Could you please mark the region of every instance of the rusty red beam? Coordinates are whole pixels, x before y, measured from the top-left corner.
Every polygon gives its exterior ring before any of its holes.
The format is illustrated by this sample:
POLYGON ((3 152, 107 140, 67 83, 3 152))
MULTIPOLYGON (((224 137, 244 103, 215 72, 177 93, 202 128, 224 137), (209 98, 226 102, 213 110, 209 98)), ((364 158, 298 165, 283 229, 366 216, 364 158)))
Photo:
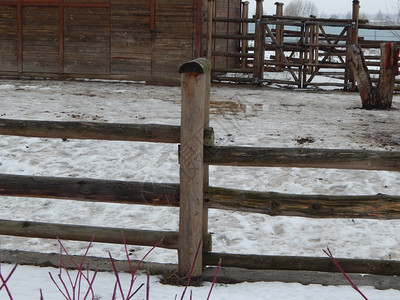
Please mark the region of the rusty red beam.
POLYGON ((0 6, 17 6, 17 1, 7 1, 5 2, 0 2, 0 6))
MULTIPOLYGON (((0 6, 15 6, 20 7, 18 6, 24 7, 28 6, 33 7, 56 7, 60 5, 59 2, 48 1, 44 2, 34 1, 23 1, 19 0, 17 1, 12 1, 0 2, 0 6)), ((111 7, 111 4, 107 3, 62 3, 63 7, 82 7, 107 8, 111 7)))

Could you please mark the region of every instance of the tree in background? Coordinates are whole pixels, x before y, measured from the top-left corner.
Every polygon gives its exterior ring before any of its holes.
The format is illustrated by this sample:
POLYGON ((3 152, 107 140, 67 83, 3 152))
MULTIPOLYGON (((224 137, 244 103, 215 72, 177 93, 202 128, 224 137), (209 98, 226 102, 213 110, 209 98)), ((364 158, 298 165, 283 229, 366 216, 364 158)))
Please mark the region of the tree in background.
POLYGON ((394 25, 396 25, 400 24, 400 0, 391 0, 390 3, 391 4, 387 7, 389 10, 392 9, 392 12, 388 12, 387 14, 388 18, 388 22, 394 25))
POLYGON ((318 11, 317 7, 316 6, 312 1, 304 0, 293 0, 286 6, 285 11, 285 15, 289 16, 308 17, 311 15, 317 15, 318 11))

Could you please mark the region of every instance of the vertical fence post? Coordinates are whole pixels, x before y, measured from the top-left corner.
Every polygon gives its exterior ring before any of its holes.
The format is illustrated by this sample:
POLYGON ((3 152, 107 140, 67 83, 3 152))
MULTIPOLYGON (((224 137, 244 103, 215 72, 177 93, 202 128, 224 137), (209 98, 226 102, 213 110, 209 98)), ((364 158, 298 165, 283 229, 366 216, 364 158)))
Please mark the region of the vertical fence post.
MULTIPOLYGON (((276 39, 278 43, 278 44, 283 46, 284 42, 284 25, 282 24, 277 24, 276 27, 276 39)), ((281 63, 284 61, 283 60, 280 50, 278 49, 276 50, 275 51, 275 60, 278 65, 274 66, 277 71, 283 70, 282 69, 281 63)), ((283 7, 284 3, 279 2, 275 2, 276 8, 276 16, 279 17, 283 16, 283 7)))
MULTIPOLYGON (((246 2, 242 2, 242 18, 244 19, 248 19, 249 7, 249 1, 244 1, 246 2)), ((248 40, 246 39, 242 39, 241 42, 241 50, 242 54, 247 54, 248 50, 248 40)), ((242 22, 241 26, 242 26, 241 34, 244 35, 248 35, 248 23, 246 22, 242 22)), ((242 57, 241 62, 241 68, 243 69, 247 68, 247 59, 246 57, 242 57)))
POLYGON ((395 82, 395 77, 398 72, 398 68, 399 50, 394 42, 390 42, 386 43, 381 43, 381 52, 380 71, 379 82, 377 87, 379 96, 380 107, 386 109, 391 108, 392 104, 393 95, 395 82))
POLYGON ((207 41, 206 57, 211 63, 212 59, 212 52, 214 48, 213 29, 214 28, 213 23, 213 19, 215 12, 215 0, 208 0, 207 7, 207 35, 206 33, 207 41))
MULTIPOLYGON (((353 0, 352 15, 352 24, 350 36, 350 44, 358 44, 359 14, 360 4, 359 0, 353 0)), ((349 79, 352 84, 351 90, 356 90, 355 76, 353 71, 349 64, 347 62, 345 66, 349 66, 350 70, 348 70, 349 75, 349 79)), ((347 56, 346 55, 346 59, 348 60, 351 58, 347 56)))
POLYGON ((351 43, 354 44, 358 44, 358 40, 359 14, 360 4, 359 0, 353 0, 352 17, 353 24, 351 36, 351 43))
POLYGON ((265 51, 264 52, 265 37, 264 39, 265 33, 264 27, 261 21, 263 14, 263 0, 256 0, 256 20, 255 27, 254 54, 253 77, 253 83, 258 85, 262 83, 264 68, 264 59, 265 51))
MULTIPOLYGON (((201 58, 185 63, 180 67, 179 71, 182 75, 181 88, 182 97, 181 112, 181 136, 180 159, 180 210, 179 229, 178 252, 178 271, 181 276, 187 276, 195 259, 198 246, 202 241, 203 231, 203 199, 204 169, 203 160, 204 128, 208 120, 205 119, 205 110, 209 89, 210 81, 211 63, 206 59, 201 58)), ((202 273, 202 246, 200 246, 200 250, 197 257, 193 271, 192 276, 200 276, 202 273)))

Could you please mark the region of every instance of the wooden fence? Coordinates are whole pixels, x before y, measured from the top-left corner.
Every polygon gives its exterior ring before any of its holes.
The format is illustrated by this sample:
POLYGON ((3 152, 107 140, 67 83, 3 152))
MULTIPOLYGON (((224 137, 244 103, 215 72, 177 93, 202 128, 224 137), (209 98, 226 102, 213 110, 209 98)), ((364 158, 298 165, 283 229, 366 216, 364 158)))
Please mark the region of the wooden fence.
MULTIPOLYGON (((214 62, 216 58, 224 57, 237 60, 236 67, 224 68, 215 65, 212 78, 216 81, 260 84, 278 84, 295 86, 300 88, 329 86, 346 89, 356 89, 349 65, 349 57, 346 47, 351 44, 359 44, 365 52, 366 61, 371 74, 379 74, 380 54, 379 55, 380 44, 388 41, 370 40, 359 35, 359 30, 399 31, 400 26, 376 26, 368 24, 366 20, 359 19, 359 1, 353 1, 353 17, 349 19, 335 19, 317 18, 312 16, 308 18, 283 16, 283 3, 276 2, 276 15, 263 15, 263 0, 257 0, 256 13, 253 18, 248 18, 248 11, 246 1, 244 5, 242 18, 227 18, 215 17, 211 8, 208 15, 214 17, 209 19, 207 39, 208 46, 207 57, 214 62), (220 51, 214 47, 218 40, 238 40, 242 46, 235 51, 220 51), (224 34, 216 33, 214 29, 221 23, 227 23, 240 24, 240 30, 224 34), (327 79, 323 82, 315 80, 317 76, 323 76, 327 79), (254 27, 254 32, 248 29, 254 27)), ((396 90, 400 90, 400 80, 396 80, 396 90)), ((378 78, 372 78, 376 83, 378 78)), ((210 0, 210 4, 216 0, 210 0)))
MULTIPOLYGON (((329 258, 285 256, 244 255, 212 252, 211 239, 208 229, 207 209, 212 208, 287 216, 299 216, 311 218, 349 218, 400 219, 400 196, 381 195, 365 196, 300 195, 249 191, 212 187, 208 186, 208 165, 304 168, 323 168, 400 171, 400 152, 332 149, 228 147, 213 146, 213 131, 209 127, 210 63, 203 58, 181 65, 182 81, 182 103, 181 126, 114 124, 68 122, 50 122, 0 119, 0 134, 34 137, 118 140, 129 141, 145 141, 167 143, 180 143, 179 159, 180 165, 180 184, 162 184, 75 178, 44 177, 0 174, 0 195, 5 196, 54 198, 87 201, 169 206, 180 207, 179 232, 129 230, 118 228, 106 228, 21 221, 0 220, 0 234, 30 237, 88 240, 95 234, 97 242, 120 243, 120 232, 124 231, 128 244, 152 246, 163 237, 162 248, 178 249, 178 270, 181 275, 187 275, 195 258, 197 247, 201 241, 203 245, 195 265, 194 276, 202 275, 202 266, 217 265, 221 257, 223 266, 256 269, 289 270, 302 270, 332 272, 338 271, 329 258)), ((400 275, 400 261, 384 260, 344 259, 337 260, 346 272, 388 275, 400 275)))

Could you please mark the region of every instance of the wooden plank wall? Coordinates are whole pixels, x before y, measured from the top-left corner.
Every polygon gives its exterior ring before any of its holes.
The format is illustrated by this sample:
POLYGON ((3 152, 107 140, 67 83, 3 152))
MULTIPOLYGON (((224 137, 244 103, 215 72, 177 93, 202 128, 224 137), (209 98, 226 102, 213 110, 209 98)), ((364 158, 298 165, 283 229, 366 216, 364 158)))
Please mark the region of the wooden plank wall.
POLYGON ((18 37, 17 14, 17 7, 7 6, 0 6, 0 32, 1 30, 0 39, 0 66, 1 70, 6 71, 16 71, 18 68, 18 46, 17 41, 18 37))
POLYGON ((110 12, 109 8, 79 7, 64 7, 64 73, 81 74, 109 74, 110 70, 110 12))
MULTIPOLYGON (((216 10, 215 17, 241 18, 241 5, 240 1, 222 0, 216 0, 216 10)), ((238 52, 239 46, 239 40, 231 39, 217 39, 215 43, 215 51, 230 52, 238 52)), ((214 29, 216 34, 240 34, 240 23, 230 22, 217 22, 214 29)), ((234 57, 216 57, 215 61, 213 65, 216 68, 231 68, 238 67, 239 60, 234 57)))
POLYGON ((58 46, 58 7, 36 7, 26 6, 22 8, 22 37, 23 70, 27 72, 36 72, 36 70, 40 70, 43 72, 58 72, 59 51, 58 46))
MULTIPOLYGON (((28 0, 0 0, 0 74, 11 75, 33 74, 38 73, 73 76, 87 75, 124 76, 128 79, 173 78, 179 79, 178 67, 184 62, 195 58, 196 48, 196 33, 198 42, 202 34, 196 32, 198 17, 197 6, 203 3, 203 9, 206 0, 72 0, 49 0, 45 2, 28 0)), ((240 17, 240 0, 217 0, 218 16, 240 17)), ((219 30, 223 32, 231 32, 239 30, 235 24, 229 25, 225 24, 219 30)), ((219 46, 225 49, 237 46, 235 41, 224 42, 219 46)), ((223 58, 224 66, 227 61, 223 58)))
POLYGON ((132 0, 113 0, 111 14, 111 74, 135 74, 139 76, 144 75, 150 75, 152 70, 152 36, 150 28, 151 19, 150 16, 150 0, 136 0, 132 6, 132 0))
POLYGON ((153 57, 152 64, 153 72, 159 73, 176 74, 178 71, 181 63, 192 59, 194 55, 195 34, 194 30, 195 26, 195 13, 194 9, 195 0, 190 1, 186 0, 156 0, 156 16, 155 14, 156 25, 152 51, 153 57), (172 15, 175 21, 171 22, 172 15))

